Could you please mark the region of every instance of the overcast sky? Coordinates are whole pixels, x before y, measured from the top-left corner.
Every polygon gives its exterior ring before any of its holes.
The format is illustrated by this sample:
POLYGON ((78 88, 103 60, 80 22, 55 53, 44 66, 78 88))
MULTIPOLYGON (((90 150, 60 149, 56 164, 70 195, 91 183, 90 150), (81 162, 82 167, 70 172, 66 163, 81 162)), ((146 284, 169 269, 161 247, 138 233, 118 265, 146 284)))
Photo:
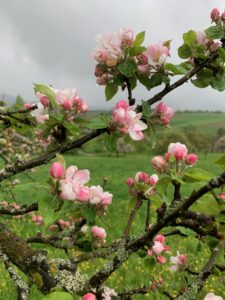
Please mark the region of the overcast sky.
MULTIPOLYGON (((146 30, 146 46, 160 41, 172 39, 171 62, 180 62, 175 51, 182 42, 182 34, 190 29, 197 30, 202 30, 210 26, 210 13, 212 8, 216 7, 223 11, 225 7, 225 0, 94 0, 0 0, 0 92, 12 95, 21 94, 28 103, 35 100, 32 83, 40 83, 51 84, 56 88, 62 88, 77 87, 79 96, 88 102, 91 108, 110 108, 127 94, 119 93, 114 100, 106 103, 104 99, 104 87, 96 85, 93 73, 95 63, 91 57, 91 53, 95 47, 95 38, 97 34, 106 32, 117 31, 122 27, 132 27, 135 33, 146 30)), ((189 83, 170 93, 164 100, 175 109, 194 109, 225 110, 225 92, 218 92, 210 88, 202 89, 195 88, 189 83)), ((156 90, 148 92, 143 87, 134 91, 135 99, 146 99, 152 96, 156 90)))

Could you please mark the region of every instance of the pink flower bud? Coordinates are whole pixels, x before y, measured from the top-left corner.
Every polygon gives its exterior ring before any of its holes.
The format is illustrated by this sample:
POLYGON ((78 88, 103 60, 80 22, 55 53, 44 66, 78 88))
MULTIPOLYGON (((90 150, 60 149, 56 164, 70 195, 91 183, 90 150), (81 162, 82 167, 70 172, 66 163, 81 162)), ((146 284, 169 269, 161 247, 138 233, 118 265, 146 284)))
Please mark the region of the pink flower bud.
POLYGON ((155 186, 157 183, 159 179, 157 174, 154 174, 149 177, 149 182, 151 186, 155 186))
POLYGON ((195 165, 198 159, 198 156, 196 154, 192 153, 188 154, 186 161, 188 163, 186 164, 195 165))
POLYGON ((82 298, 82 300, 96 300, 96 296, 95 295, 91 293, 89 293, 85 294, 82 298))
POLYGON ((49 169, 50 173, 53 178, 59 179, 64 177, 65 171, 64 167, 59 163, 58 162, 54 162, 49 169))
POLYGON ((161 234, 158 234, 155 238, 154 240, 160 242, 160 243, 164 243, 165 241, 165 236, 161 234))
POLYGON ((134 180, 133 178, 128 178, 126 182, 129 187, 133 186, 135 181, 134 180))
POLYGON ((161 156, 155 156, 151 161, 151 163, 153 167, 156 171, 161 173, 161 172, 165 171, 166 167, 166 163, 165 159, 161 156))
POLYGON ((128 107, 129 106, 127 102, 125 101, 127 100, 120 100, 116 105, 116 109, 121 108, 125 109, 125 111, 128 107))
POLYGON ((177 161, 186 159, 188 150, 187 151, 187 147, 185 145, 178 142, 179 143, 170 143, 168 147, 168 153, 174 156, 177 161))
POLYGON ((213 8, 211 12, 211 17, 212 21, 216 22, 217 21, 219 20, 220 16, 220 10, 219 12, 218 8, 213 8))
POLYGON ((83 113, 87 112, 89 108, 86 102, 83 101, 81 107, 81 112, 83 113))
POLYGON ((65 99, 62 105, 64 110, 70 110, 72 106, 72 102, 68 99, 65 99))
POLYGON ((221 15, 221 20, 224 21, 225 21, 225 10, 221 15))
POLYGON ((138 172, 135 176, 135 180, 138 182, 143 182, 147 183, 149 181, 149 177, 148 174, 147 174, 144 172, 138 172))
POLYGON ((97 226, 93 226, 91 230, 92 235, 97 238, 101 239, 105 239, 107 235, 105 229, 97 226))
POLYGON ((220 47, 220 43, 216 42, 217 43, 214 43, 211 45, 209 50, 211 51, 209 52, 216 52, 220 47))
POLYGON ((33 105, 29 103, 25 103, 24 106, 25 109, 30 109, 32 106, 33 105))
POLYGON ((95 72, 94 73, 96 77, 101 77, 104 73, 105 72, 104 69, 103 70, 100 66, 96 66, 95 68, 95 72))
POLYGON ((166 258, 163 256, 157 256, 156 260, 157 258, 157 260, 160 264, 164 264, 166 262, 166 258))
POLYGON ((49 105, 49 101, 47 96, 39 92, 37 92, 36 95, 37 96, 44 107, 48 107, 49 105))
MULTIPOLYGON (((223 192, 219 194, 218 197, 223 200, 225 200, 225 192, 224 194, 223 192)), ((2 201, 2 203, 3 203, 3 202, 2 201)))

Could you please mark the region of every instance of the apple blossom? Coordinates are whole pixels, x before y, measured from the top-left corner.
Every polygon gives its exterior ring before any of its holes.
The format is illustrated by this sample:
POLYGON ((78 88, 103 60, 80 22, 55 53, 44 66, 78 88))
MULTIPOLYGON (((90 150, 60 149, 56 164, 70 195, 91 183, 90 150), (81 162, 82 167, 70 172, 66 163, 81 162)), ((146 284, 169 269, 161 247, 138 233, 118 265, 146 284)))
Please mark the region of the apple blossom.
POLYGON ((39 99, 41 103, 44 107, 48 107, 49 105, 49 100, 47 96, 39 92, 37 92, 36 95, 39 99))
POLYGON ((203 31, 199 31, 195 34, 197 34, 197 43, 200 45, 205 45, 207 41, 206 38, 206 33, 203 31))
POLYGON ((221 193, 220 193, 218 197, 223 200, 225 200, 225 193, 223 192, 221 193))
POLYGON ((37 116, 36 117, 36 121, 39 123, 44 124, 45 122, 45 121, 49 120, 49 115, 47 114, 41 114, 37 116))
POLYGON ((156 156, 152 158, 151 163, 153 167, 157 172, 161 173, 165 171, 167 164, 166 166, 166 162, 165 159, 161 156, 156 156))
POLYGON ((129 187, 133 186, 135 182, 135 180, 134 179, 130 177, 130 178, 127 179, 126 182, 129 187))
POLYGON ((107 235, 105 229, 97 226, 93 226, 91 229, 91 232, 94 237, 101 239, 105 239, 107 235))
POLYGON ((49 169, 49 171, 52 177, 57 179, 62 178, 64 177, 65 171, 64 167, 58 162, 54 162, 49 169))
POLYGON ((148 64, 152 66, 155 66, 162 67, 162 66, 165 62, 167 58, 170 54, 169 53, 169 48, 163 43, 158 43, 160 44, 155 44, 148 46, 146 51, 143 53, 148 59, 148 64))
POLYGON ((222 300, 224 299, 220 296, 218 296, 213 293, 208 293, 203 300, 222 300))
POLYGON ((168 125, 174 114, 174 113, 173 109, 168 106, 167 105, 166 103, 162 102, 160 102, 156 107, 155 112, 156 110, 156 113, 160 115, 161 123, 165 125, 168 125))
POLYGON ((120 28, 121 44, 124 45, 129 45, 129 46, 133 43, 134 39, 134 33, 132 29, 130 28, 122 28, 121 30, 120 28))
POLYGON ((26 103, 23 105, 25 109, 30 109, 32 106, 32 104, 28 103, 26 103))

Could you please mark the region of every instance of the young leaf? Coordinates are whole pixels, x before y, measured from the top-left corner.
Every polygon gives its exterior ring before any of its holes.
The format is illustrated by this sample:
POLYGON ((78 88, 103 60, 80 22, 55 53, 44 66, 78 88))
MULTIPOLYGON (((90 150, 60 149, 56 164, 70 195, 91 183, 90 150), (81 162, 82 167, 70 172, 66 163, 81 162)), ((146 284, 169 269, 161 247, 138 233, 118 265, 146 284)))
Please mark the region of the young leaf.
POLYGON ((178 48, 178 54, 180 58, 185 59, 189 58, 192 54, 192 50, 191 49, 188 45, 184 44, 178 48))
POLYGON ((56 291, 54 291, 47 295, 43 296, 41 300, 72 300, 74 299, 72 295, 66 292, 56 291))
POLYGON ((88 128, 93 129, 99 129, 108 127, 109 123, 109 119, 102 116, 101 116, 91 119, 87 125, 88 128))
POLYGON ((220 39, 224 37, 224 33, 222 27, 219 25, 215 25, 210 27, 205 30, 206 36, 209 39, 220 39))
POLYGON ((129 50, 129 54, 131 57, 139 55, 143 53, 146 49, 145 47, 141 46, 132 46, 134 47, 130 47, 129 50))
POLYGON ((211 173, 202 169, 198 168, 188 168, 184 173, 182 178, 183 180, 184 181, 188 183, 199 182, 205 182, 210 180, 215 177, 214 174, 211 173))
POLYGON ((34 84, 34 88, 35 94, 38 92, 39 92, 47 96, 53 108, 56 107, 57 107, 57 105, 55 101, 55 93, 53 89, 49 86, 41 84, 34 84))
POLYGON ((184 45, 185 44, 189 46, 194 46, 192 45, 197 44, 197 36, 195 31, 191 30, 183 34, 184 45))
POLYGON ((187 74, 188 71, 181 65, 175 65, 171 63, 167 63, 166 65, 165 63, 165 70, 169 70, 170 71, 175 75, 183 75, 187 74))
POLYGON ((122 63, 118 66, 118 70, 124 75, 127 77, 130 77, 134 76, 137 69, 137 66, 135 62, 133 61, 127 61, 123 63, 122 63))
POLYGON ((116 83, 112 82, 108 82, 106 85, 105 90, 105 94, 106 100, 108 100, 112 99, 114 95, 118 92, 118 85, 116 83))
POLYGON ((133 46, 140 46, 144 41, 145 35, 145 31, 143 31, 137 34, 135 39, 133 43, 133 46))
POLYGON ((214 163, 218 165, 223 169, 225 169, 225 154, 224 154, 218 158, 214 163))

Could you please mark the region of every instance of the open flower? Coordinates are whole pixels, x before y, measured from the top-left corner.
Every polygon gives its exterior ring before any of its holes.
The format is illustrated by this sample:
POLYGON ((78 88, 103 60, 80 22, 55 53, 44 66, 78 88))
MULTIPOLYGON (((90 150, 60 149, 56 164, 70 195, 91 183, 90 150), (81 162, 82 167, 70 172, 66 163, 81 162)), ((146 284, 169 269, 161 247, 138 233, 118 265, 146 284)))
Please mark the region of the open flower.
POLYGON ((177 256, 174 256, 170 257, 170 261, 173 265, 168 268, 172 271, 176 271, 182 266, 187 263, 188 259, 187 261, 187 256, 179 253, 179 251, 177 251, 177 256))

